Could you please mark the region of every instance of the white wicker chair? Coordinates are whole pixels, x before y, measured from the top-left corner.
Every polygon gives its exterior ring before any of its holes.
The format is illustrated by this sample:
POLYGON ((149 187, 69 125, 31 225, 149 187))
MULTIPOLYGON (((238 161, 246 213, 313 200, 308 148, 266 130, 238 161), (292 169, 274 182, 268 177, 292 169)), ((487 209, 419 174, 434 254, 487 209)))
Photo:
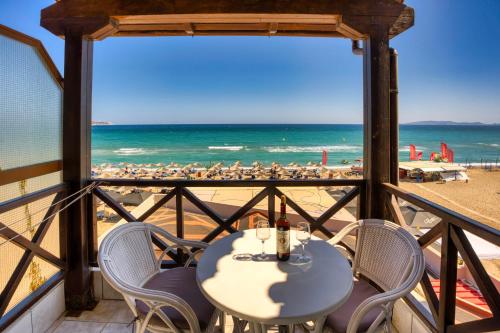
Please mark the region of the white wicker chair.
POLYGON ((419 282, 424 271, 425 265, 422 251, 416 239, 404 229, 391 222, 371 219, 373 220, 362 220, 347 226, 328 242, 335 246, 347 235, 357 230, 356 249, 352 264, 353 274, 357 277, 353 291, 348 301, 323 321, 316 323, 315 332, 328 331, 354 333, 359 331, 374 332, 385 319, 385 329, 390 331, 393 305, 395 301, 411 292, 419 282), (371 285, 366 279, 377 285, 381 291, 371 285))
POLYGON ((212 306, 203 296, 196 285, 194 268, 188 268, 189 264, 209 245, 205 243, 180 239, 160 228, 153 225, 140 222, 132 222, 118 227, 110 232, 103 240, 100 246, 98 257, 99 266, 103 276, 112 287, 122 294, 133 313, 136 319, 136 332, 142 333, 146 330, 154 332, 173 332, 178 333, 186 331, 196 333, 205 332, 209 333, 214 331, 217 319, 220 319, 220 325, 224 327, 224 314, 212 306), (191 254, 184 267, 161 271, 161 262, 166 253, 175 247, 191 254), (157 257, 154 250, 152 240, 152 234, 156 234, 166 241, 169 246, 157 257), (206 317, 204 322, 197 316, 201 311, 206 317), (157 288, 147 288, 156 280, 157 288), (193 253, 189 252, 193 248, 200 249, 193 253))

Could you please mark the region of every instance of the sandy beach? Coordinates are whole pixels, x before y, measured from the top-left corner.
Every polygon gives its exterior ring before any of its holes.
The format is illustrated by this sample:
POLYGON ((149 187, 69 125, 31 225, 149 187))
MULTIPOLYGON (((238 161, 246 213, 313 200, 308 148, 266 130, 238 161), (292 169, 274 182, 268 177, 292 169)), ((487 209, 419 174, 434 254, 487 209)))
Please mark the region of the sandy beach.
POLYGON ((471 168, 467 172, 470 179, 468 183, 458 181, 454 181, 445 183, 437 182, 430 182, 418 183, 407 181, 400 181, 400 187, 432 201, 497 229, 500 229, 500 169, 494 169, 490 171, 478 168, 471 168))

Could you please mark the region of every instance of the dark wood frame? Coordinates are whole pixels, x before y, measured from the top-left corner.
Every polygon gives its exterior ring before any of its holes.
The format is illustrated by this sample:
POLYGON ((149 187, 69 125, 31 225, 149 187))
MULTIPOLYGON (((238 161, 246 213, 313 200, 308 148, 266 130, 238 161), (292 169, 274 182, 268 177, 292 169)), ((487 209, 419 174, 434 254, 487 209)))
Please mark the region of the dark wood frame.
MULTIPOLYGON (((59 233, 60 243, 60 254, 59 258, 40 246, 55 217, 54 213, 58 211, 65 202, 63 199, 67 193, 67 185, 59 184, 43 189, 0 203, 0 214, 4 213, 55 194, 54 198, 43 219, 48 219, 38 226, 32 239, 28 239, 0 221, 0 239, 10 239, 11 242, 24 249, 24 253, 5 287, 0 292, 0 331, 2 331, 54 287, 63 280, 67 265, 64 239, 66 235, 65 224, 60 216, 60 229, 59 233), (6 309, 31 262, 35 255, 57 267, 59 271, 51 277, 41 286, 13 308, 6 313, 6 309)), ((0 186, 61 171, 63 167, 61 160, 54 160, 0 171, 0 186)), ((31 37, 0 24, 0 34, 34 47, 46 65, 52 77, 60 87, 64 88, 63 79, 49 55, 40 41, 31 37)))
MULTIPOLYGON (((319 231, 329 239, 335 235, 323 226, 331 217, 360 194, 365 186, 365 181, 361 179, 352 179, 332 180, 322 179, 300 180, 219 180, 210 181, 186 180, 152 180, 110 179, 94 179, 94 183, 99 184, 93 190, 94 195, 106 204, 122 218, 128 222, 144 221, 156 211, 170 200, 176 198, 176 223, 177 237, 184 238, 184 212, 182 204, 182 198, 186 199, 213 220, 218 226, 204 237, 202 241, 211 242, 224 231, 231 233, 238 231, 232 225, 243 217, 257 204, 263 200, 268 199, 268 216, 273 216, 275 212, 274 202, 275 198, 285 195, 278 187, 328 186, 353 186, 352 190, 317 218, 313 217, 287 196, 287 205, 293 209, 311 225, 311 232, 319 231), (260 192, 226 219, 221 216, 203 201, 196 197, 189 187, 242 187, 263 188, 260 192), (135 217, 101 188, 107 186, 156 187, 172 189, 154 205, 139 217, 135 217)), ((182 253, 173 251, 167 254, 178 264, 182 264, 182 253)), ((159 238, 153 236, 153 241, 163 251, 166 247, 159 238)), ((358 205, 364 205, 363 198, 359 197, 358 205)), ((95 239, 88 244, 98 244, 95 239)), ((347 244, 343 244, 348 250, 352 251, 347 244)), ((96 253, 98 249, 93 249, 92 253, 96 253)), ((90 260, 95 264, 95 257, 90 260)), ((94 233, 91 237, 98 237, 94 233)), ((270 219, 272 224, 275 222, 270 219)))
POLYGON ((422 248, 426 248, 441 237, 441 263, 440 278, 441 292, 438 298, 432 287, 429 276, 430 272, 426 270, 420 282, 430 309, 431 317, 422 312, 422 308, 418 306, 413 298, 406 298, 407 303, 411 306, 430 330, 437 332, 487 332, 500 329, 500 295, 465 235, 465 230, 484 239, 500 247, 500 230, 495 229, 404 190, 387 182, 383 187, 389 200, 388 208, 391 212, 394 221, 402 226, 407 227, 402 215, 397 199, 402 199, 423 209, 441 218, 439 223, 418 239, 422 248), (480 291, 492 312, 493 317, 469 322, 456 324, 455 319, 457 264, 458 252, 460 254, 471 273, 480 291))
MULTIPOLYGON (((0 221, 0 235, 7 239, 11 239, 11 242, 24 249, 25 251, 18 264, 6 285, 0 294, 0 330, 2 330, 50 290, 54 286, 64 278, 63 273, 66 269, 65 252, 62 246, 60 250, 60 259, 48 251, 42 248, 41 244, 55 217, 54 213, 58 211, 64 203, 63 199, 66 193, 66 187, 61 184, 20 197, 0 204, 0 212, 5 212, 25 205, 30 203, 56 194, 42 220, 48 219, 40 224, 31 240, 20 234, 0 221), (4 316, 6 309, 25 273, 35 256, 39 257, 60 269, 59 273, 52 277, 40 287, 19 304, 12 309, 4 316)), ((60 230, 60 240, 65 237, 64 231, 60 230)))

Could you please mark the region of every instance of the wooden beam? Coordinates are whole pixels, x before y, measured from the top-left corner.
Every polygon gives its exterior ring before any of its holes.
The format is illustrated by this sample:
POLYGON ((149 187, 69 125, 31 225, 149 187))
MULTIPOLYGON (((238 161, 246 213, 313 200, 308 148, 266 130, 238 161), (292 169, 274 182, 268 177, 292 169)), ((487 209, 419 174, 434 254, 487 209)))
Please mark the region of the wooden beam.
POLYGON ((487 303, 494 317, 500 318, 500 295, 497 289, 491 280, 483 265, 474 250, 464 232, 464 231, 459 228, 452 226, 451 229, 451 237, 473 278, 475 283, 481 292, 487 303))
POLYGON ((482 332, 498 332, 500 329, 500 320, 496 317, 491 318, 485 318, 478 320, 467 322, 463 322, 449 327, 448 332, 453 333, 459 333, 482 332))
POLYGON ((366 183, 364 179, 312 179, 290 180, 189 180, 185 179, 173 180, 151 179, 111 179, 97 178, 92 180, 102 186, 123 186, 146 187, 175 187, 180 186, 185 188, 198 187, 278 187, 331 186, 362 186, 366 183))
POLYGON ((136 218, 122 206, 116 201, 105 191, 97 187, 94 190, 94 194, 100 199, 121 217, 128 222, 134 222, 139 220, 136 218))
POLYGON ((386 182, 382 187, 388 192, 393 194, 400 198, 405 200, 439 217, 447 222, 451 223, 484 239, 500 247, 500 230, 487 225, 483 224, 468 217, 458 213, 412 193, 408 192, 403 189, 386 182))
MULTIPOLYGON (((154 31, 119 31, 112 36, 117 37, 149 37, 172 36, 193 36, 183 31, 174 31, 156 30, 154 31)), ((337 38, 346 38, 345 36, 336 31, 328 32, 306 31, 281 31, 281 30, 272 36, 293 37, 314 37, 337 38)), ((269 31, 223 31, 219 30, 211 31, 200 31, 196 30, 195 36, 269 36, 269 31)))
MULTIPOLYGON (((250 1, 228 0, 211 0, 206 1, 190 0, 167 0, 159 2, 155 0, 145 0, 138 2, 132 2, 125 0, 74 0, 58 2, 42 10, 41 19, 41 25, 57 35, 63 35, 66 28, 71 27, 81 27, 86 35, 90 35, 99 30, 108 32, 110 19, 117 19, 126 23, 195 23, 270 23, 274 24, 289 23, 336 24, 340 17, 349 17, 339 26, 342 36, 360 40, 365 33, 349 23, 354 22, 359 26, 366 27, 372 24, 386 24, 391 27, 391 37, 405 30, 413 24, 413 11, 403 4, 392 0, 380 0, 375 2, 368 0, 295 0, 291 3, 278 0, 256 0, 250 1)), ((273 29, 268 29, 268 33, 272 34, 273 29)))
POLYGON ((390 181, 392 184, 397 186, 399 182, 399 127, 398 104, 398 54, 396 50, 390 47, 390 148, 391 146, 390 155, 390 181))
POLYGON ((451 231, 452 225, 449 223, 442 224, 443 232, 442 230, 441 257, 440 282, 439 315, 437 325, 439 332, 448 332, 448 327, 455 323, 456 299, 457 266, 457 249, 451 238, 451 231))
POLYGON ((184 197, 192 203, 199 209, 218 224, 221 226, 224 224, 224 219, 221 217, 215 212, 204 202, 197 197, 190 191, 186 188, 185 189, 184 187, 183 192, 184 197))
POLYGON ((433 243, 441 237, 442 227, 442 223, 444 222, 439 222, 438 224, 433 227, 424 234, 418 238, 419 245, 423 248, 425 248, 433 243))
POLYGON ((426 269, 423 274, 422 279, 420 283, 426 299, 431 313, 435 322, 438 322, 439 318, 438 312, 439 310, 439 300, 436 293, 433 288, 427 271, 426 269))
POLYGON ((268 187, 268 220, 270 224, 271 228, 275 226, 276 217, 275 219, 275 202, 276 190, 274 187, 270 187, 269 189, 268 187))
POLYGON ((174 197, 176 193, 176 189, 174 189, 170 191, 156 203, 139 217, 139 218, 136 219, 143 222, 150 216, 165 204, 172 198, 174 197))
POLYGON ((371 27, 370 34, 364 44, 363 50, 364 76, 364 150, 363 166, 364 177, 367 181, 366 196, 367 216, 371 218, 389 219, 387 208, 387 196, 383 194, 382 184, 390 181, 390 161, 391 157, 390 126, 389 83, 390 72, 388 27, 375 25, 371 27))
MULTIPOLYGON (((65 33, 65 83, 63 107, 63 179, 69 186, 68 195, 77 192, 88 184, 91 177, 91 163, 90 159, 92 71, 93 44, 83 36, 83 31, 79 29, 67 29, 65 33)), ((85 197, 70 206, 61 216, 67 225, 67 235, 66 242, 68 269, 65 276, 65 292, 67 309, 80 310, 86 309, 92 301, 91 297, 89 261, 89 228, 88 224, 91 220, 88 216, 87 198, 85 197)))
POLYGON ((0 214, 4 213, 11 210, 15 209, 30 203, 63 191, 67 188, 65 184, 58 184, 35 192, 33 192, 20 197, 16 198, 0 203, 0 214))
POLYGON ((397 199, 395 195, 389 194, 390 195, 390 199, 388 203, 389 209, 390 211, 394 221, 402 227, 406 229, 408 228, 408 226, 403 216, 397 199))
POLYGON ((52 173, 62 170, 62 160, 56 160, 54 161, 45 162, 26 166, 4 170, 0 170, 0 186, 19 181, 41 176, 52 173))
MULTIPOLYGON (((59 260, 49 252, 41 248, 40 245, 50 226, 55 217, 54 213, 59 209, 60 204, 51 206, 44 215, 42 222, 34 233, 31 242, 27 243, 27 239, 23 242, 22 237, 18 237, 12 241, 17 240, 23 244, 26 249, 18 264, 6 284, 0 295, 0 317, 5 313, 6 309, 33 259, 37 254, 60 268, 64 268, 64 263, 59 260)), ((61 195, 57 195, 54 199, 53 203, 57 201, 61 198, 61 195)), ((16 235, 8 234, 9 238, 12 238, 16 235)), ((3 230, 3 232, 10 230, 8 228, 3 230)))

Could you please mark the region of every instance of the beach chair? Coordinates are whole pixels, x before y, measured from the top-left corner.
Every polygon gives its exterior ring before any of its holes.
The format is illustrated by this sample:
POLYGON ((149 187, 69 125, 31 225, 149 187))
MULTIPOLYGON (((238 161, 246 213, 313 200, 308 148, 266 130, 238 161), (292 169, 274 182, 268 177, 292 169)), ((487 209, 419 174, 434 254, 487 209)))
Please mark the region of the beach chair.
POLYGON ((358 221, 347 226, 328 242, 338 248, 340 240, 357 230, 356 249, 352 264, 352 269, 355 277, 353 290, 348 300, 339 308, 313 327, 304 325, 315 332, 327 331, 355 333, 360 332, 373 332, 385 321, 386 328, 390 333, 393 306, 396 300, 405 296, 411 292, 419 282, 423 274, 425 266, 423 253, 416 239, 407 231, 393 223, 387 221, 370 219, 358 221))
POLYGON ((103 276, 108 283, 122 295, 136 318, 135 332, 142 333, 147 330, 151 332, 177 332, 213 333, 218 318, 222 327, 224 327, 224 316, 222 312, 214 307, 202 294, 196 282, 196 273, 195 268, 189 266, 208 244, 202 242, 192 241, 177 238, 166 231, 156 226, 140 222, 132 222, 120 226, 108 233, 101 243, 98 255, 98 262, 103 276), (161 270, 161 263, 164 256, 174 248, 182 249, 185 254, 190 254, 183 267, 161 270), (152 241, 154 235, 159 236, 163 240, 168 243, 168 247, 158 256, 154 249, 152 241), (192 253, 193 248, 200 249, 192 253))

